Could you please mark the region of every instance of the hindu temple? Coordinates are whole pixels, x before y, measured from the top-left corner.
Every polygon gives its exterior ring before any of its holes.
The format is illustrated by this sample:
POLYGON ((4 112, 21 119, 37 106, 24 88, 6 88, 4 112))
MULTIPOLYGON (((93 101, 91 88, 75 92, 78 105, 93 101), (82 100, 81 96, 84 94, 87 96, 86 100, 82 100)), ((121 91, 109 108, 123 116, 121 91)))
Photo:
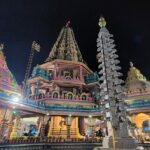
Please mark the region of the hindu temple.
POLYGON ((38 65, 34 67, 32 73, 30 77, 27 81, 26 89, 26 93, 25 97, 20 100, 18 106, 14 103, 19 99, 15 99, 16 94, 21 95, 21 92, 18 88, 18 86, 13 76, 7 67, 5 58, 3 54, 3 50, 1 49, 1 79, 1 94, 4 95, 4 99, 2 99, 1 105, 1 125, 5 119, 6 126, 5 124, 6 130, 3 131, 8 138, 13 138, 23 136, 27 136, 30 134, 36 136, 61 137, 65 139, 70 138, 74 138, 95 137, 95 132, 99 130, 101 121, 100 120, 101 113, 99 106, 99 88, 98 77, 97 73, 92 71, 87 65, 84 61, 78 45, 75 39, 74 33, 68 22, 61 30, 59 35, 56 41, 50 51, 49 55, 43 64, 38 65), (14 99, 3 100, 9 96, 14 96, 14 99), (9 127, 9 122, 11 122, 11 129, 7 130, 7 124, 9 127), (3 105, 7 111, 3 111, 3 105))
POLYGON ((48 122, 47 126, 49 126, 47 133, 47 136, 53 136, 57 137, 61 136, 63 137, 67 137, 68 127, 70 128, 70 133, 68 136, 73 138, 78 138, 84 135, 88 132, 90 125, 89 116, 92 116, 90 119, 96 123, 100 123, 98 119, 99 117, 100 113, 99 108, 99 101, 97 97, 98 91, 98 75, 91 70, 85 63, 83 59, 74 35, 73 31, 68 22, 65 27, 63 27, 55 43, 50 51, 49 55, 44 63, 40 65, 35 66, 32 73, 31 77, 27 80, 27 85, 29 89, 27 89, 28 93, 28 97, 38 104, 43 104, 47 108, 45 112, 51 116, 46 118, 48 122), (97 119, 93 118, 94 117, 98 117, 97 119))
MULTIPOLYGON (((4 54, 4 47, 2 43, 0 46, 0 141, 7 140, 8 143, 17 139, 22 140, 23 143, 29 143, 28 139, 36 139, 36 142, 40 141, 41 139, 48 142, 65 142, 63 141, 72 142, 80 142, 86 139, 90 143, 93 139, 97 142, 102 142, 102 138, 107 135, 108 130, 105 123, 102 118, 104 117, 101 108, 100 85, 98 73, 91 70, 82 56, 82 50, 80 50, 73 31, 70 25, 70 22, 68 22, 61 30, 56 41, 50 50, 48 57, 41 64, 34 66, 31 75, 26 81, 25 93, 23 93, 22 86, 18 85, 15 78, 9 69, 4 54), (99 131, 103 132, 103 135, 99 135, 99 131)), ((130 67, 124 87, 125 87, 125 101, 127 110, 128 126, 128 131, 129 135, 137 140, 137 142, 150 142, 150 132, 149 128, 150 124, 150 83, 134 65, 130 62, 130 67)))

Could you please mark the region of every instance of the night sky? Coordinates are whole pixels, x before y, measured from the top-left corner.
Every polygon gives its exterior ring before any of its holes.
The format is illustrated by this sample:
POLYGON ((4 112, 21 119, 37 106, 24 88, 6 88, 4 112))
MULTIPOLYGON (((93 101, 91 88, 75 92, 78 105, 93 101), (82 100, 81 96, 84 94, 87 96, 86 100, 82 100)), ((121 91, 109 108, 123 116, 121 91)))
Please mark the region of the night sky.
POLYGON ((124 80, 126 77, 129 66, 129 61, 133 61, 136 67, 138 67, 145 76, 150 79, 150 2, 147 0, 0 0, 0 42, 4 43, 5 47, 4 51, 7 61, 9 67, 19 83, 23 81, 30 50, 32 42, 35 41, 39 42, 42 48, 40 53, 36 54, 34 58, 34 65, 43 63, 47 57, 51 48, 56 40, 61 29, 69 19, 71 22, 71 26, 73 27, 74 33, 84 59, 88 63, 89 67, 95 71, 97 70, 96 53, 96 41, 99 30, 98 21, 100 16, 103 15, 107 22, 107 28, 114 36, 115 43, 119 54, 123 73, 124 73, 124 80))

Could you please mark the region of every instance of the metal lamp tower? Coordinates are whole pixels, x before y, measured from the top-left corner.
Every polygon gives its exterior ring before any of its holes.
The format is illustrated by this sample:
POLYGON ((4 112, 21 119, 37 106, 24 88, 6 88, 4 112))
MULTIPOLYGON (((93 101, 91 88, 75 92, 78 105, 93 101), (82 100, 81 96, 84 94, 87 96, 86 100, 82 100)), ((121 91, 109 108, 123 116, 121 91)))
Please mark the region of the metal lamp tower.
POLYGON ((127 126, 126 115, 126 111, 124 106, 123 93, 123 89, 122 85, 123 81, 119 78, 123 75, 118 71, 122 68, 118 65, 121 62, 117 59, 118 57, 117 53, 116 55, 117 50, 115 48, 114 40, 112 39, 113 35, 109 33, 109 32, 105 26, 106 26, 106 22, 104 18, 102 16, 99 20, 100 31, 98 35, 97 42, 97 53, 98 51, 97 57, 99 65, 98 67, 100 71, 99 70, 100 80, 100 96, 101 98, 100 105, 103 110, 105 118, 108 122, 111 122, 113 133, 112 138, 110 138, 110 147, 119 148, 131 148, 131 149, 135 146, 134 141, 130 138, 128 136, 127 126))
POLYGON ((27 66, 25 74, 25 76, 23 84, 23 94, 25 97, 26 93, 26 82, 30 75, 30 73, 32 65, 34 55, 35 51, 38 52, 40 52, 40 45, 34 41, 32 42, 31 51, 29 57, 28 63, 27 66))

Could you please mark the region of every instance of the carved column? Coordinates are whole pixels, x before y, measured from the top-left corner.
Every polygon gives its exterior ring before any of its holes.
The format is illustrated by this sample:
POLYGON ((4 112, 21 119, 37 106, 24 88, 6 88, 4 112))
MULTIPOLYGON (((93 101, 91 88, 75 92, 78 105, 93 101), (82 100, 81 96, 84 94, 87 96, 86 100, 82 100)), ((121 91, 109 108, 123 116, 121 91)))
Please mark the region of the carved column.
POLYGON ((9 108, 8 119, 8 127, 7 125, 8 129, 7 134, 7 139, 11 138, 10 137, 11 131, 12 133, 13 122, 14 118, 12 114, 12 110, 10 109, 9 108))
POLYGON ((41 123, 40 128, 40 134, 39 132, 40 137, 44 137, 45 135, 45 127, 44 116, 40 118, 41 123))
POLYGON ((45 125, 43 123, 41 126, 40 133, 40 137, 44 137, 45 133, 45 125))
POLYGON ((10 121, 8 124, 8 130, 7 139, 9 139, 13 128, 13 121, 10 121))
POLYGON ((36 89, 34 94, 36 98, 37 96, 38 98, 39 92, 39 90, 41 85, 41 81, 39 79, 36 84, 36 89))
POLYGON ((17 132, 19 128, 19 126, 20 118, 18 117, 16 117, 13 124, 12 131, 10 134, 10 139, 12 139, 18 136, 17 132))
POLYGON ((5 119, 1 121, 0 128, 0 137, 4 137, 6 126, 7 128, 7 124, 6 119, 5 119))
POLYGON ((47 116, 47 119, 45 123, 45 132, 44 132, 46 137, 48 137, 49 130, 50 124, 51 119, 49 118, 51 117, 47 116))
POLYGON ((85 130, 84 117, 79 117, 79 121, 78 125, 79 127, 79 131, 82 136, 85 136, 85 130))
POLYGON ((58 68, 57 64, 53 65, 55 66, 54 74, 54 78, 53 76, 54 80, 57 76, 57 66, 58 68))
POLYGON ((81 65, 80 68, 80 80, 83 81, 83 69, 81 65))
POLYGON ((7 121, 6 123, 7 119, 6 121, 7 108, 3 108, 1 112, 1 116, 0 125, 0 137, 4 137, 4 133, 7 123, 6 125, 7 121))
POLYGON ((49 124, 49 128, 48 137, 52 136, 53 135, 54 127, 54 122, 55 124, 54 119, 54 115, 53 117, 52 115, 51 120, 49 124))

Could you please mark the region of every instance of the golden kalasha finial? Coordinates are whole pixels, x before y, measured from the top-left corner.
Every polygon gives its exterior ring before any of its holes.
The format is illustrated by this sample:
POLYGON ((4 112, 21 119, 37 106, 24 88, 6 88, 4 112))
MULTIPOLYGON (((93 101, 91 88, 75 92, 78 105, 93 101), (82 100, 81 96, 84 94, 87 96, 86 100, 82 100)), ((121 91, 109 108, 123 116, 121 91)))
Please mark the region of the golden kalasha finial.
POLYGON ((133 67, 133 63, 131 61, 130 63, 130 67, 133 67))
POLYGON ((0 50, 3 50, 4 48, 4 44, 0 44, 0 50))
POLYGON ((105 27, 106 25, 106 21, 104 17, 100 17, 99 22, 100 23, 98 23, 101 28, 105 27))

